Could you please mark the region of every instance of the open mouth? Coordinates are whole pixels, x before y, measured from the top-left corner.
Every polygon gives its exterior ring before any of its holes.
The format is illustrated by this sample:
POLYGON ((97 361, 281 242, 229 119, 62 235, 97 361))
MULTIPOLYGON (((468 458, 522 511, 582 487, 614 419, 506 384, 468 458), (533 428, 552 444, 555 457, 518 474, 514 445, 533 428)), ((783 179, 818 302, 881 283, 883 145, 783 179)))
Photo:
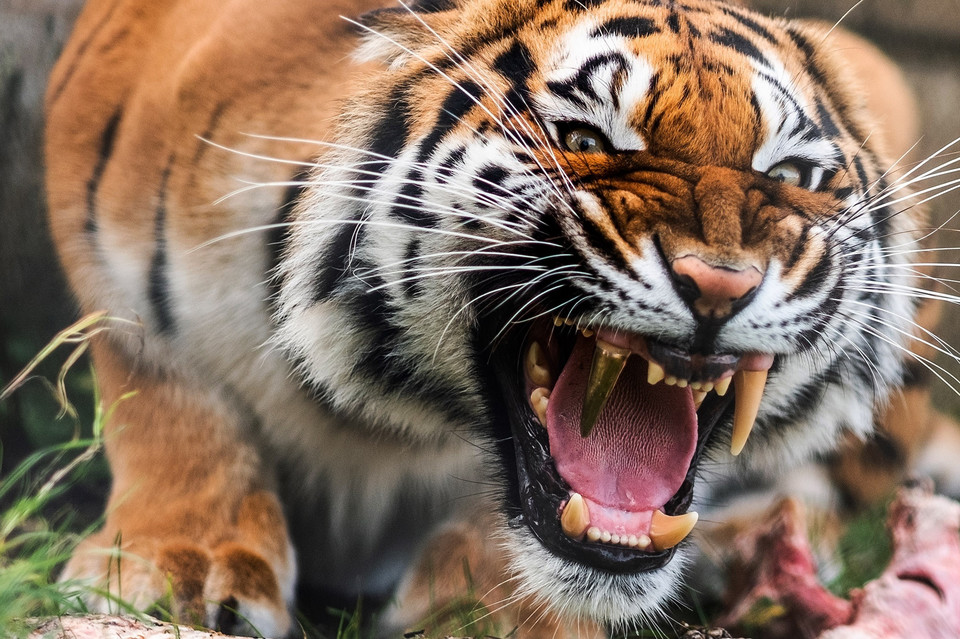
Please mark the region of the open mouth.
POLYGON ((697 466, 720 419, 732 411, 733 433, 730 450, 738 455, 751 432, 773 357, 768 354, 690 354, 651 339, 601 328, 589 329, 572 320, 555 318, 535 323, 522 344, 520 360, 499 381, 508 399, 516 458, 519 499, 525 522, 548 550, 579 562, 615 572, 638 572, 656 569, 666 564, 697 522, 697 513, 689 512, 697 466))

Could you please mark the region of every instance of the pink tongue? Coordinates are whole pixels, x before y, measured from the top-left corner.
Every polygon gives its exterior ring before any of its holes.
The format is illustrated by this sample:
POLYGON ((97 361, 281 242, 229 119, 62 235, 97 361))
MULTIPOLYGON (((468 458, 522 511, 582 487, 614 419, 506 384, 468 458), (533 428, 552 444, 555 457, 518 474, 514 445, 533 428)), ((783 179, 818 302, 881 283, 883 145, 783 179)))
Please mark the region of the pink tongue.
POLYGON ((591 435, 587 439, 580 436, 580 419, 584 394, 594 349, 594 341, 579 336, 576 345, 551 394, 547 414, 550 451, 559 473, 573 490, 602 505, 628 511, 641 511, 659 509, 678 491, 686 476, 696 447, 698 421, 690 389, 662 384, 651 386, 646 382, 647 364, 640 356, 631 356, 591 435))

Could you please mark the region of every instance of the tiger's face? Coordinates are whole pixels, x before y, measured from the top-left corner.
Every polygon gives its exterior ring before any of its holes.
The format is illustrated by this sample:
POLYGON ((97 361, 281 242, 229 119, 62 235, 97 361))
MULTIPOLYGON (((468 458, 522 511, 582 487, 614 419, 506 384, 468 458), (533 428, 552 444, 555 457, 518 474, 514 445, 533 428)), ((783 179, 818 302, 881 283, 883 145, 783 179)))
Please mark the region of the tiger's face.
POLYGON ((898 209, 849 80, 816 29, 768 19, 722 1, 434 2, 413 10, 387 10, 366 16, 363 55, 387 62, 350 106, 337 148, 325 157, 301 204, 281 272, 279 339, 305 378, 331 406, 390 433, 426 443, 469 434, 488 449, 499 479, 512 565, 532 590, 559 607, 617 623, 650 612, 668 598, 679 579, 706 460, 743 465, 771 470, 830 446, 842 431, 867 432, 877 403, 898 379, 905 322, 912 310, 891 265, 904 260, 890 245, 904 242, 911 223, 898 209))

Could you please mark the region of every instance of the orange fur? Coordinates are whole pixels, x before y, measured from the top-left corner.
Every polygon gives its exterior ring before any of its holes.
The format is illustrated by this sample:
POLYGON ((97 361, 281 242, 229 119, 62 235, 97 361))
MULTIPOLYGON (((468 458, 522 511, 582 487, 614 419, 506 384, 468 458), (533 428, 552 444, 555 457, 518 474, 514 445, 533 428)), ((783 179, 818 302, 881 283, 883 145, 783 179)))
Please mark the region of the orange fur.
MULTIPOLYGON (((281 435, 287 414, 306 415, 308 398, 289 379, 292 367, 263 346, 271 331, 266 276, 271 258, 260 233, 230 234, 276 221, 293 167, 254 156, 310 162, 322 149, 308 140, 331 140, 338 121, 348 129, 370 126, 357 106, 344 106, 345 95, 378 95, 391 88, 387 74, 347 58, 355 43, 354 28, 339 18, 378 8, 384 0, 232 0, 223 3, 204 0, 90 0, 53 74, 47 96, 47 177, 52 231, 61 259, 84 312, 107 308, 115 315, 142 322, 141 330, 118 329, 94 342, 93 356, 105 406, 115 406, 105 437, 114 481, 104 528, 86 541, 66 568, 65 578, 107 578, 107 591, 145 608, 174 590, 176 612, 185 620, 215 625, 224 607, 241 603, 271 622, 259 631, 287 634, 296 572, 271 446, 294 448, 306 436, 340 442, 346 466, 359 441, 369 445, 371 471, 382 460, 408 455, 414 467, 434 460, 434 439, 402 439, 354 428, 352 421, 320 411, 315 432, 306 426, 281 435), (150 281, 158 240, 157 211, 163 211, 163 242, 182 259, 171 277, 191 295, 169 301, 178 313, 199 318, 175 346, 163 334, 164 317, 150 303, 163 293, 131 282, 150 281), (205 348, 223 357, 223 370, 203 366, 205 348), (223 198, 252 181, 275 185, 223 198), (275 379, 289 384, 273 396, 265 388, 275 379), (117 546, 122 555, 106 556, 100 551, 117 546), (237 352, 258 352, 257 358, 243 360, 237 352)), ((689 126, 681 77, 662 96, 672 105, 665 131, 627 177, 612 177, 603 187, 621 198, 597 223, 627 257, 657 227, 667 256, 695 253, 723 265, 754 265, 791 251, 800 237, 800 224, 772 207, 749 167, 760 124, 740 95, 747 89, 702 77, 700 90, 725 95, 722 123, 737 131, 703 136, 721 126, 719 112, 704 113, 698 127, 689 126), (740 225, 745 210, 757 213, 755 228, 740 225), (657 211, 657 215, 630 215, 639 208, 657 211)), ((501 550, 490 538, 489 522, 466 522, 442 529, 403 583, 395 623, 401 627, 458 600, 467 584, 462 567, 468 564, 474 590, 501 627, 518 627, 526 637, 602 636, 593 623, 541 615, 536 598, 524 597, 501 609, 515 594, 501 550)), ((829 81, 844 84, 865 76, 865 106, 889 136, 884 143, 894 157, 915 140, 912 106, 899 74, 874 48, 858 38, 836 30, 830 49, 844 50, 847 71, 828 53, 829 81)), ((927 393, 916 389, 894 400, 883 424, 907 449, 915 449, 928 430, 927 393)), ((441 15, 427 19, 457 42, 519 19, 521 9, 504 0, 492 11, 475 7, 455 25, 441 15)), ((547 54, 545 43, 572 20, 557 4, 522 33, 538 61, 547 54)), ((429 130, 445 78, 423 77, 411 109, 419 132, 429 130)), ((864 499, 872 497, 880 480, 864 477, 870 463, 858 470, 835 469, 837 478, 864 499)), ((824 208, 824 195, 779 186, 776 196, 809 211, 824 208)), ((607 168, 566 154, 559 159, 573 175, 586 170, 602 176, 607 168)), ((664 52, 687 46, 662 33, 664 52)), ((390 30, 411 16, 382 17, 390 30)), ((802 257, 795 270, 798 278, 813 266, 802 257)), ((471 128, 484 120, 480 114, 458 125, 471 128)), ((842 106, 860 114, 860 104, 842 106)), ((858 95, 846 86, 838 94, 858 95)))

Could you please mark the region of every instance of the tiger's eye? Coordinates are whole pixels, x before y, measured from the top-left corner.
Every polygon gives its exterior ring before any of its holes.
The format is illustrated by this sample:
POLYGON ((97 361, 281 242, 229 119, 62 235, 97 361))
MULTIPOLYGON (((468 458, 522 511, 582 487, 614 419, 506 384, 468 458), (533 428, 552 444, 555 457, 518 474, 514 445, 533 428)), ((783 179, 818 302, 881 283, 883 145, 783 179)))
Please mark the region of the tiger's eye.
POLYGON ((795 162, 787 161, 776 165, 767 172, 767 176, 771 178, 793 186, 803 187, 808 180, 806 173, 803 168, 795 162))
POLYGON ((577 127, 566 133, 564 140, 567 149, 573 152, 589 154, 598 153, 602 153, 606 151, 604 140, 602 135, 592 129, 585 127, 577 127))

